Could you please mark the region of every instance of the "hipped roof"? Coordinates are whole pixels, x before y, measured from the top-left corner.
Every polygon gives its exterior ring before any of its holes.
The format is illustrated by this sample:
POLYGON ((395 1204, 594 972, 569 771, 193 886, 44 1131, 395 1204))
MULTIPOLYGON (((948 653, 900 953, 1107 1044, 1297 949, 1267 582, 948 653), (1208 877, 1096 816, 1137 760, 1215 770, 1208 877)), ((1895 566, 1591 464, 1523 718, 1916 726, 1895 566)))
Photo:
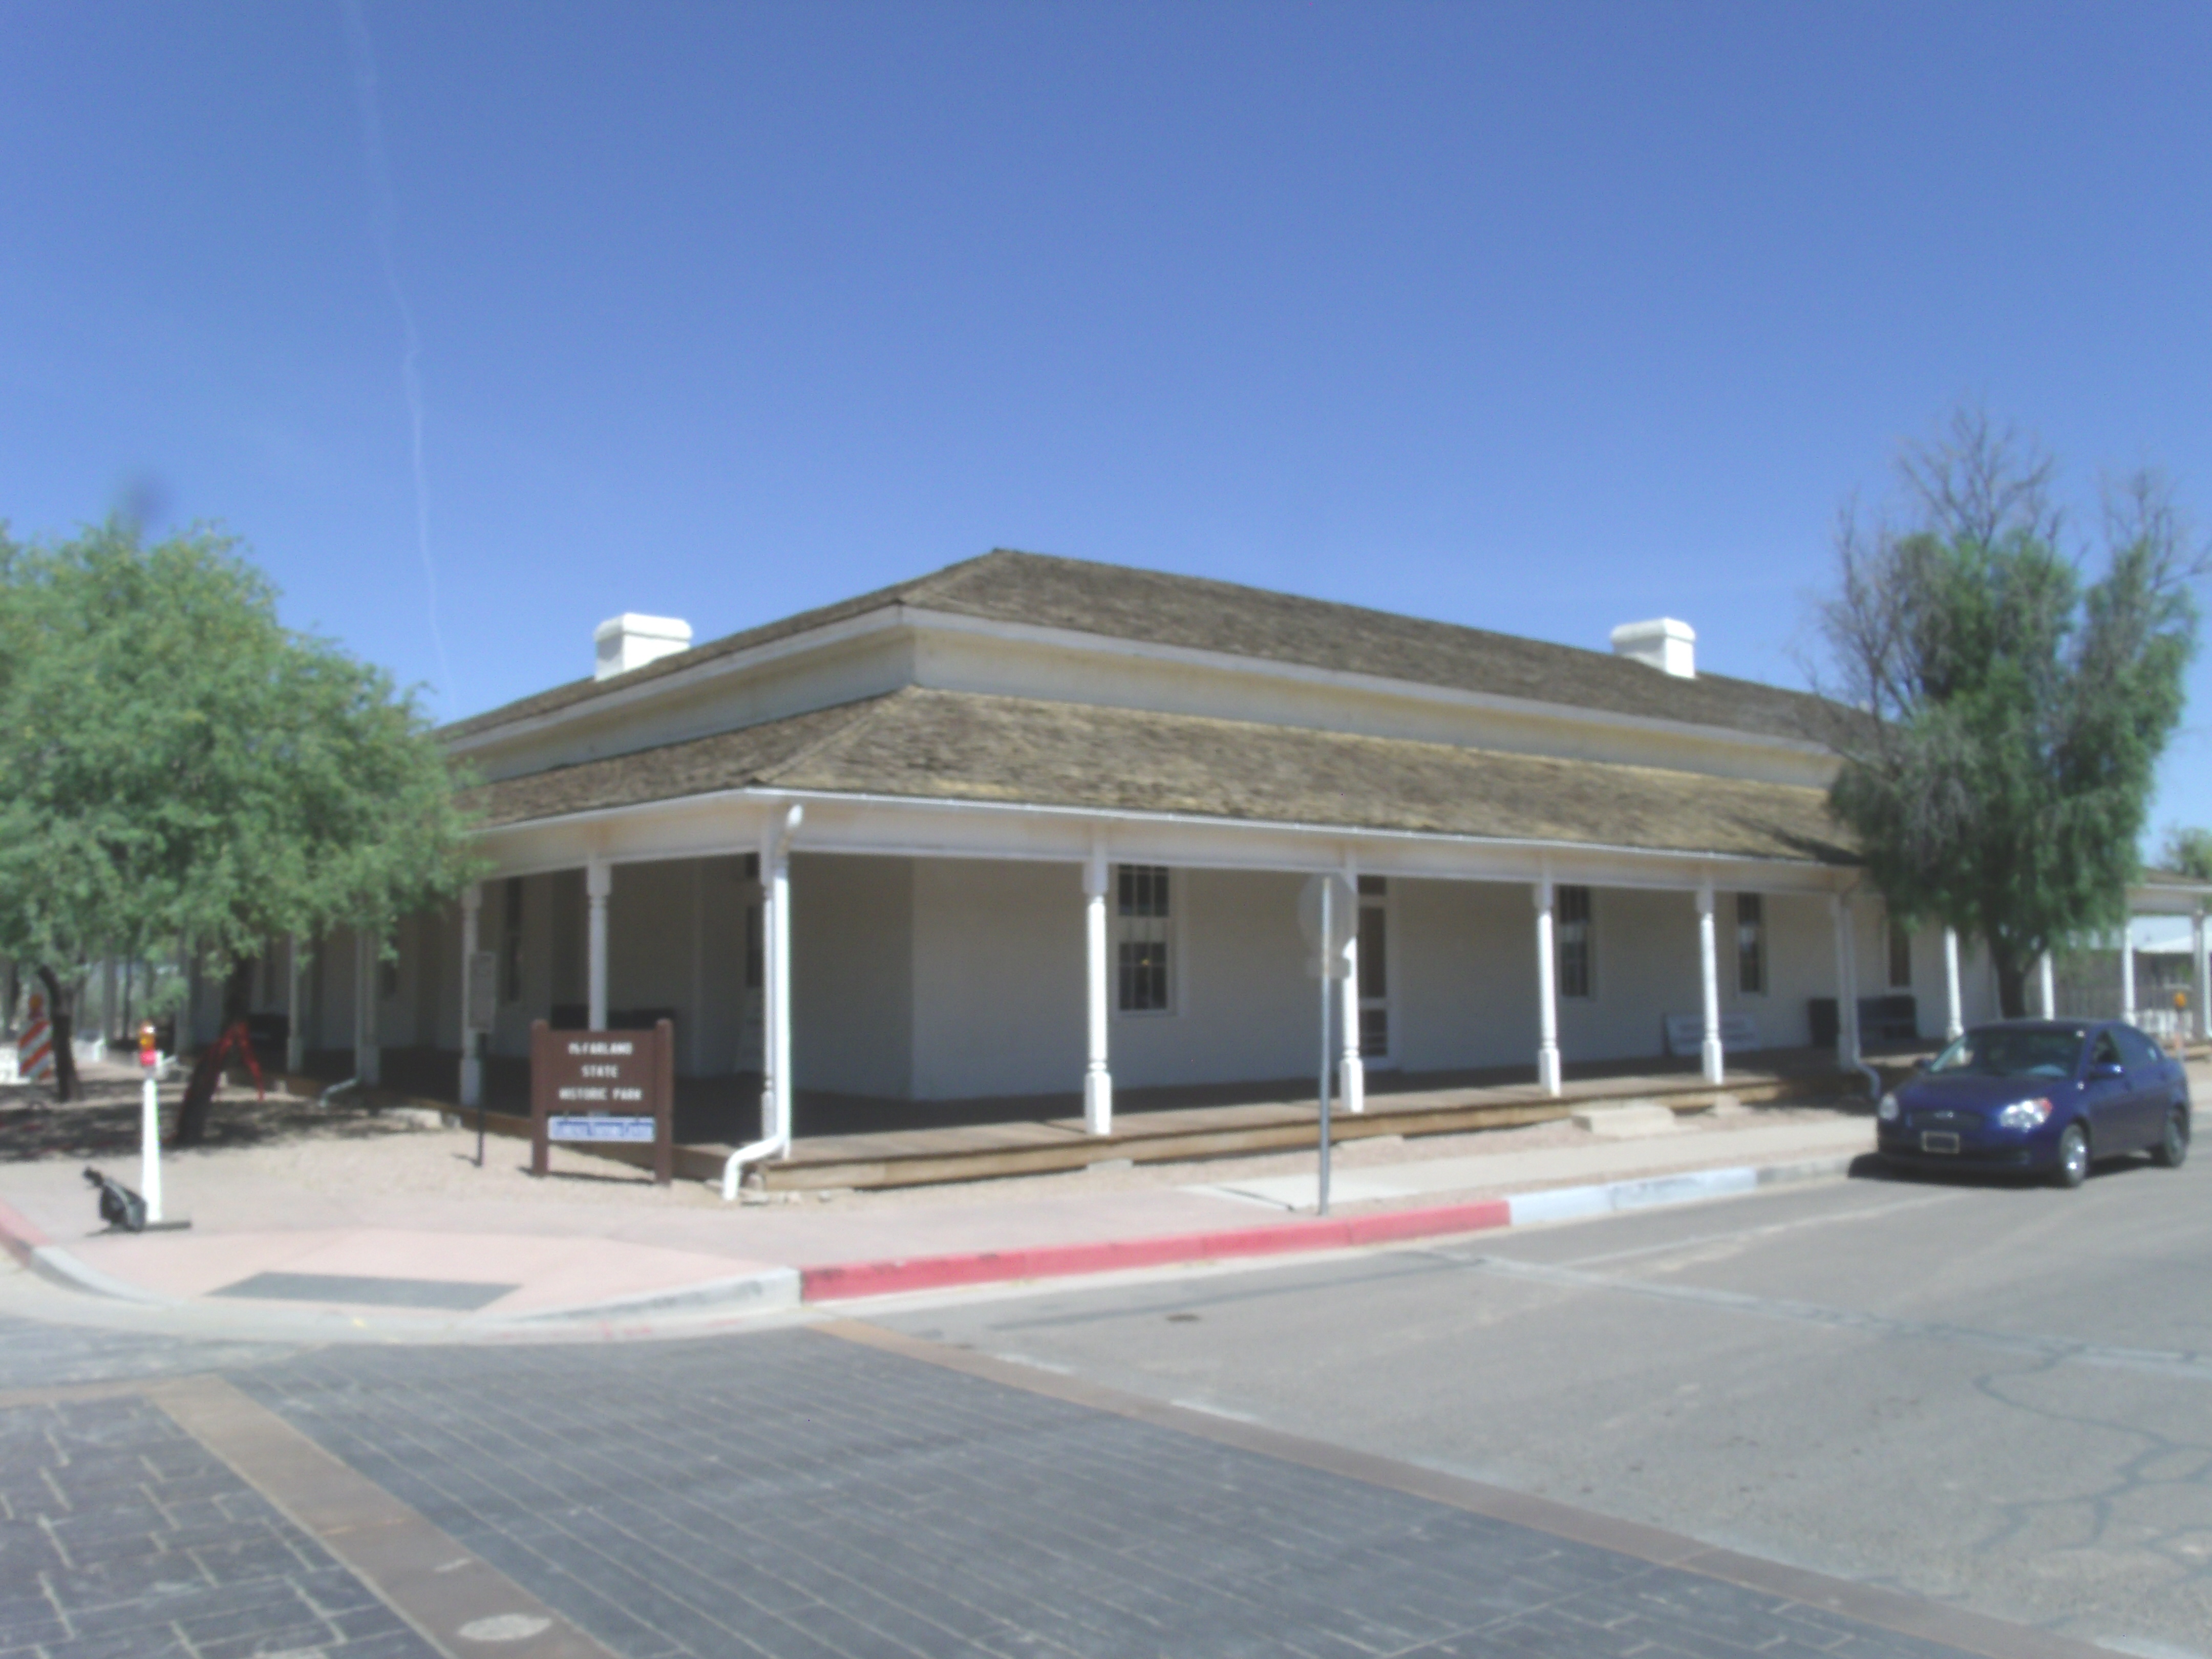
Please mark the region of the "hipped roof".
POLYGON ((1724 676, 1674 677, 1640 662, 1600 652, 1205 579, 1001 549, 919 578, 708 642, 605 681, 585 679, 554 688, 443 728, 448 740, 588 703, 596 698, 810 630, 898 606, 1401 681, 1480 694, 1800 740, 1811 738, 1832 706, 1813 696, 1724 676))
POLYGON ((469 793, 489 828, 729 790, 758 788, 1149 813, 1833 863, 1854 860, 1819 789, 1615 763, 1473 750, 1446 744, 1189 715, 908 687, 890 694, 735 731, 481 785, 469 793))

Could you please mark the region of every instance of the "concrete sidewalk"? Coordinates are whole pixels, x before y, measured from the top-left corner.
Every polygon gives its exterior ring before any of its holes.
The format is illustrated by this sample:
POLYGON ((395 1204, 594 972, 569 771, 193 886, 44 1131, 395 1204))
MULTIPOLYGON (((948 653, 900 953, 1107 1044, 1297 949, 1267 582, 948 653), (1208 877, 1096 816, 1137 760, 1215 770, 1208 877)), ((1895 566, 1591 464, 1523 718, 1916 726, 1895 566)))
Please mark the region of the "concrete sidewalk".
MULTIPOLYGON (((533 1181, 519 1168, 526 1149, 495 1140, 480 1170, 468 1133, 359 1115, 317 1116, 295 1141, 171 1157, 164 1164, 168 1214, 191 1218, 189 1231, 131 1235, 105 1231, 77 1160, 52 1155, 0 1167, 0 1231, 12 1253, 50 1280, 141 1305, 189 1306, 258 1325, 288 1309, 353 1328, 433 1332, 738 1315, 818 1301, 963 1284, 1375 1244, 1745 1190, 1763 1179, 1838 1172, 1874 1144, 1869 1116, 1802 1109, 1712 1115, 1649 1139, 1611 1141, 1563 1124, 1348 1151, 1335 1172, 1332 1219, 1315 1218, 1313 1153, 1233 1164, 1032 1177, 898 1193, 799 1196, 763 1206, 729 1206, 696 1183, 658 1189, 621 1165, 561 1152, 550 1179, 533 1181)), ((135 1183, 137 1158, 102 1154, 108 1173, 135 1183)))

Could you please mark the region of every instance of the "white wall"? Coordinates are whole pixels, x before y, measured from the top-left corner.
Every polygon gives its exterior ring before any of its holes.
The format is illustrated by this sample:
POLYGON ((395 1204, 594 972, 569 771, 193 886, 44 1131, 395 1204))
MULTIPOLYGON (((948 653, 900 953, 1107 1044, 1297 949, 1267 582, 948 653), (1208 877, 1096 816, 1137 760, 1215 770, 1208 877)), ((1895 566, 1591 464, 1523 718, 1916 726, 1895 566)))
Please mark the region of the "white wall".
POLYGON ((929 1099, 1079 1090, 1085 1056, 1083 898, 1079 866, 922 858, 913 862, 913 1097, 929 1099))
POLYGON ((1394 880, 1389 883, 1392 926, 1398 945, 1391 967, 1393 1059, 1401 1069, 1417 1072, 1522 1065, 1534 1066, 1538 1045, 1536 915, 1531 888, 1516 884, 1394 880))
POLYGON ((914 1091, 916 959, 915 945, 915 860, 796 853, 792 859, 793 1077, 799 1087, 888 1098, 908 1098, 914 1091))

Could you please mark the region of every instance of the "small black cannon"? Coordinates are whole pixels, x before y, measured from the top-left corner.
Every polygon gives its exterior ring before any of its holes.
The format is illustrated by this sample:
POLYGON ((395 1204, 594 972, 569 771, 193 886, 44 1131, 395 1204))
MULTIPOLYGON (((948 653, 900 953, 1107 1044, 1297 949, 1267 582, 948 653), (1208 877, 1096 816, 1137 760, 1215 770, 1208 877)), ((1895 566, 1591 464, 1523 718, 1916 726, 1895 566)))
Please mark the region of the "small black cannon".
POLYGON ((111 1228, 118 1228, 134 1233, 143 1231, 147 1223, 147 1206, 143 1197, 95 1169, 88 1166, 83 1170, 84 1179, 99 1191, 99 1214, 111 1228))

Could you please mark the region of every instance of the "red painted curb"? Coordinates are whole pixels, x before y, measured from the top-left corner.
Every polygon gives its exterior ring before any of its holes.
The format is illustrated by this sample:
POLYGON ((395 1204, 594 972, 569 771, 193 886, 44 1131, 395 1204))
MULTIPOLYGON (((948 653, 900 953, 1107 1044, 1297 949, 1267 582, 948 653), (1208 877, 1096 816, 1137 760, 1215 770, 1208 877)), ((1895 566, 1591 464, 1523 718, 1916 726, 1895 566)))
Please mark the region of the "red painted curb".
POLYGON ((32 1265, 34 1250, 51 1243, 50 1240, 37 1225, 3 1201, 0 1200, 0 1246, 26 1267, 32 1265))
POLYGON ((1192 1261, 1353 1247, 1492 1229, 1509 1225, 1510 1207, 1505 1200, 1492 1200, 1472 1204, 1389 1212, 1345 1219, 1317 1218, 1232 1231, 815 1267, 801 1269, 802 1300, 823 1302, 966 1285, 1092 1273, 1192 1261))

